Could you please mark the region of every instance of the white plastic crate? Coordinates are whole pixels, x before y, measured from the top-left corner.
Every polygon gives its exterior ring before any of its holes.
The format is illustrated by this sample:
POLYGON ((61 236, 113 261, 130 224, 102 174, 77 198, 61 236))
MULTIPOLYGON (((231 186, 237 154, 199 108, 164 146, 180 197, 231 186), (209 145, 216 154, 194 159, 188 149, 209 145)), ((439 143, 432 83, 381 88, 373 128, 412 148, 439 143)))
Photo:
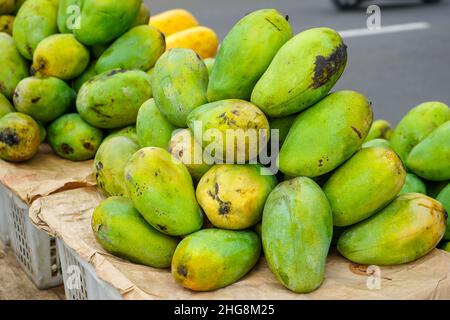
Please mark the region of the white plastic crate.
POLYGON ((8 219, 9 201, 11 197, 11 191, 5 187, 1 184, 0 185, 0 241, 4 243, 2 244, 9 245, 10 243, 10 235, 8 219))
POLYGON ((5 201, 2 207, 6 207, 6 218, 9 229, 10 243, 16 258, 25 272, 38 289, 46 289, 63 284, 59 259, 56 244, 56 239, 50 236, 45 232, 37 228, 32 222, 29 216, 29 206, 11 192, 3 195, 2 202, 5 201))
POLYGON ((60 239, 57 239, 57 245, 59 254, 61 261, 61 265, 64 282, 65 292, 67 300, 122 300, 122 297, 117 289, 97 277, 94 267, 82 259, 60 239))

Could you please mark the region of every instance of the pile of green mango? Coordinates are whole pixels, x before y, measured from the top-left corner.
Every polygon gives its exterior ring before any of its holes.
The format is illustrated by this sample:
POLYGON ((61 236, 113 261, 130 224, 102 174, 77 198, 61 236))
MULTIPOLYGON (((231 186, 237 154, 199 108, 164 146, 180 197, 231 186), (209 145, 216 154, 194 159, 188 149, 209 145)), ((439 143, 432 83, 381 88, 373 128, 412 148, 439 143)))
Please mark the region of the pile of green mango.
POLYGON ((269 268, 282 285, 295 293, 307 293, 318 289, 324 281, 328 254, 333 245, 348 260, 359 264, 398 265, 419 259, 438 246, 450 251, 450 223, 446 220, 450 206, 450 108, 442 102, 426 102, 412 109, 395 128, 385 120, 374 120, 372 104, 363 93, 349 90, 332 91, 347 65, 347 47, 338 32, 329 28, 313 28, 294 35, 287 16, 272 8, 254 11, 238 21, 223 40, 216 58, 203 60, 191 49, 178 48, 166 51, 165 36, 148 24, 149 12, 141 0, 120 1, 70 0, 30 0, 1 14, 16 14, 11 35, 0 33, 0 149, 0 158, 14 162, 30 160, 38 151, 40 144, 46 139, 57 156, 73 161, 92 160, 98 188, 106 197, 95 210, 92 217, 92 230, 97 240, 108 252, 136 263, 155 268, 170 268, 176 282, 188 289, 196 291, 216 290, 237 282, 265 258, 269 268), (272 153, 272 164, 265 161, 269 149, 272 153), (252 140, 251 133, 255 130, 263 134, 252 140), (221 137, 211 145, 215 133, 221 137))

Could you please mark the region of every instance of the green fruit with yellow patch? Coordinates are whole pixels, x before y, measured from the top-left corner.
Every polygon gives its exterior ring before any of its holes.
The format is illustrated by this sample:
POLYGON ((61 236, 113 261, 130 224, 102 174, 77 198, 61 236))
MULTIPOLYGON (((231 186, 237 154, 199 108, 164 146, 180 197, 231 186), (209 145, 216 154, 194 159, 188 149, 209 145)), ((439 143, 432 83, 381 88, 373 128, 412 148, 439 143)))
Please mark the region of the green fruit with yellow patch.
POLYGON ((384 139, 388 141, 389 141, 392 136, 393 132, 394 132, 389 122, 385 120, 377 120, 373 122, 373 123, 367 137, 365 141, 366 142, 376 139, 384 139))

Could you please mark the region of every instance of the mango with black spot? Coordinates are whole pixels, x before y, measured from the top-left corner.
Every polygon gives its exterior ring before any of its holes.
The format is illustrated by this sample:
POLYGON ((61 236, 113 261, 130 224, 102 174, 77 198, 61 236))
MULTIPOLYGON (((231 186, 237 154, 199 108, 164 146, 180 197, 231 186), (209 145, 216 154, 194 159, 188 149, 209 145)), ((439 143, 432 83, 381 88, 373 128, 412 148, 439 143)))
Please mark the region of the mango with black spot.
POLYGON ((367 137, 365 141, 366 142, 376 139, 384 139, 388 141, 390 140, 394 131, 391 126, 391 125, 388 121, 384 120, 377 120, 373 122, 373 123, 367 137))
POLYGON ((341 254, 352 262, 369 265, 397 265, 411 262, 422 257, 435 248, 443 237, 446 229, 447 214, 440 202, 421 194, 411 193, 400 196, 380 212, 368 219, 346 230, 339 239, 337 247, 341 254))
POLYGON ((133 207, 133 203, 128 198, 120 197, 111 197, 101 202, 98 207, 94 210, 91 225, 96 238, 103 248, 112 254, 133 262, 157 268, 165 268, 170 267, 173 255, 178 243, 178 239, 168 236, 157 231, 144 220, 137 210, 133 207))
POLYGON ((61 157, 67 159, 74 161, 81 161, 94 158, 95 155, 103 139, 103 132, 97 128, 93 127, 86 122, 77 114, 66 114, 53 121, 48 128, 48 140, 54 152, 61 157))
MULTIPOLYGON (((442 190, 435 199, 440 202, 444 207, 445 210, 448 214, 450 211, 450 184, 449 182, 442 190)), ((449 241, 450 241, 450 219, 448 219, 447 222, 447 226, 446 231, 444 236, 444 240, 449 241)))
POLYGON ((1 118, 5 115, 12 112, 15 112, 15 110, 13 106, 9 100, 1 93, 0 94, 0 118, 1 118))
POLYGON ((264 252, 269 268, 284 286, 297 293, 307 293, 315 290, 322 284, 325 274, 325 266, 327 257, 332 239, 333 225, 331 209, 326 196, 315 182, 309 178, 299 177, 279 184, 270 194, 265 205, 262 222, 262 240, 264 252))
POLYGON ((194 233, 183 239, 178 246, 173 257, 172 264, 172 274, 176 282, 188 289, 195 291, 210 291, 219 289, 235 283, 250 271, 255 265, 260 257, 261 249, 261 244, 258 235, 252 231, 236 231, 216 229, 206 229, 194 233))
POLYGON ((30 159, 38 152, 40 144, 40 130, 36 121, 26 114, 15 112, 7 114, 0 119, 0 158, 12 162, 22 162, 30 159))
POLYGON ((0 15, 0 32, 4 32, 10 35, 12 35, 13 27, 13 25, 15 17, 11 15, 0 15))
POLYGON ((410 193, 416 193, 427 194, 427 188, 425 182, 417 176, 411 173, 407 173, 406 177, 405 182, 399 194, 400 195, 410 193))
POLYGON ((240 230, 252 227, 261 220, 264 206, 267 198, 277 183, 276 178, 270 174, 269 170, 259 165, 252 165, 216 165, 205 174, 200 181, 197 187, 196 194, 198 202, 208 217, 212 224, 219 228, 235 230, 240 230))

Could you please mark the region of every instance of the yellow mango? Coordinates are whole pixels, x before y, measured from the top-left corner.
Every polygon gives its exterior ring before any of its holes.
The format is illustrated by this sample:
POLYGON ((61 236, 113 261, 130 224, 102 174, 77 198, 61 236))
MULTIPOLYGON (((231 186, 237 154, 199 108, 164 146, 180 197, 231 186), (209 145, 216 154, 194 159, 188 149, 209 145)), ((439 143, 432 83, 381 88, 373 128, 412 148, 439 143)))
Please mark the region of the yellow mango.
POLYGON ((151 17, 150 20, 149 25, 157 28, 163 33, 168 36, 183 30, 194 27, 199 25, 197 20, 189 11, 182 9, 175 9, 166 11, 151 17))
POLYGON ((206 27, 200 26, 184 30, 180 32, 174 34, 166 38, 166 46, 167 50, 174 48, 188 48, 193 50, 204 59, 209 58, 215 56, 219 45, 219 39, 215 31, 206 27))

